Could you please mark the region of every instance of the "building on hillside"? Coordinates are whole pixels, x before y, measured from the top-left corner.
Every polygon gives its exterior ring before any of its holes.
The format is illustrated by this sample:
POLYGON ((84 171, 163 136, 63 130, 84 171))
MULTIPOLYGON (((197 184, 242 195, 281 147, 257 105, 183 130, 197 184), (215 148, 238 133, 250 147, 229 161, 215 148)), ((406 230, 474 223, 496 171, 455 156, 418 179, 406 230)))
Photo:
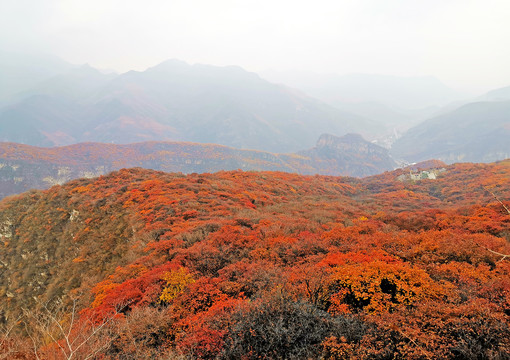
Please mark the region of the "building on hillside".
POLYGON ((412 170, 409 171, 409 174, 402 174, 396 178, 400 181, 410 180, 414 181, 418 181, 426 179, 434 180, 437 179, 438 175, 447 170, 444 168, 435 168, 433 169, 423 170, 415 172, 412 170))

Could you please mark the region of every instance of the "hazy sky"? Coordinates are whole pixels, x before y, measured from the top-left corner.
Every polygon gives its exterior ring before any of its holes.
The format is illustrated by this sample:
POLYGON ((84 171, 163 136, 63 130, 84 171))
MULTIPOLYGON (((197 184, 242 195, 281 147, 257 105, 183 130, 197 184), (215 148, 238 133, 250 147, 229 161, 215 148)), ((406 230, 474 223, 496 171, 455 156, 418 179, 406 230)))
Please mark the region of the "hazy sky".
POLYGON ((142 70, 169 58, 177 58, 192 63, 204 63, 216 65, 239 65, 249 70, 305 70, 342 74, 356 72, 401 75, 434 75, 455 88, 478 91, 510 85, 510 0, 317 0, 311 1, 289 0, 142 0, 0 0, 0 49, 25 52, 36 50, 55 54, 68 61, 79 64, 87 62, 96 67, 124 71, 132 69, 142 70))

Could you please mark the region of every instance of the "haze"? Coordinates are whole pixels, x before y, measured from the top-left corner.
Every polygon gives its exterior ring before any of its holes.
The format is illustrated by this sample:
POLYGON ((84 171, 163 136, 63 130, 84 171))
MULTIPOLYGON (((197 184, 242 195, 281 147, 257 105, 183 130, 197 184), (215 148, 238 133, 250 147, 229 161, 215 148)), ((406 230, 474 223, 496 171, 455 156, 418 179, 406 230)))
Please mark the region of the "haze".
POLYGON ((0 0, 0 49, 17 52, 48 52, 76 64, 89 63, 93 66, 122 72, 133 69, 141 70, 170 58, 177 58, 192 63, 204 63, 216 65, 239 65, 250 71, 279 70, 298 70, 337 74, 366 73, 406 76, 434 75, 452 88, 472 93, 479 93, 510 84, 510 25, 510 2, 503 0, 434 0, 420 1, 398 0, 314 1, 188 0, 184 1, 130 0, 44 0, 0 0))

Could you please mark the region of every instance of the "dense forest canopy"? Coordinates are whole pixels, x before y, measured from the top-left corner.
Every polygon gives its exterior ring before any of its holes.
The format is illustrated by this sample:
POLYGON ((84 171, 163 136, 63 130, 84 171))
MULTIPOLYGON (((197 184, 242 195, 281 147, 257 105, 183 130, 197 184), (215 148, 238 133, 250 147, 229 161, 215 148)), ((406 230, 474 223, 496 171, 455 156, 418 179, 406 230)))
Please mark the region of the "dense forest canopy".
POLYGON ((0 203, 0 317, 7 334, 0 348, 9 358, 34 359, 34 347, 39 358, 85 358, 90 355, 106 359, 194 358, 245 359, 323 358, 416 359, 506 359, 510 351, 510 260, 503 255, 510 254, 510 160, 491 164, 458 164, 449 166, 434 179, 410 180, 399 176, 409 171, 400 170, 362 179, 325 176, 302 176, 288 173, 235 171, 187 175, 126 168, 98 178, 77 180, 43 191, 35 191, 7 198, 0 203))

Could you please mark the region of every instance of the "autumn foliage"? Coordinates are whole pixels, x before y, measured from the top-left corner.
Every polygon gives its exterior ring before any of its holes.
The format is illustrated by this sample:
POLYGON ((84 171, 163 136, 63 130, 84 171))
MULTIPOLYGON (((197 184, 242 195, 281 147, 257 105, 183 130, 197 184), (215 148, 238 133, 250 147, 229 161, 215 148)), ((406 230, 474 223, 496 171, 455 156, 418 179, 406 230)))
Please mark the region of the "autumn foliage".
POLYGON ((510 352, 510 260, 497 254, 510 254, 510 216, 504 206, 510 206, 510 161, 491 164, 459 164, 448 167, 437 180, 397 181, 399 171, 363 179, 296 175, 284 173, 231 171, 212 174, 171 174, 139 169, 124 169, 96 179, 75 181, 43 192, 28 193, 0 202, 1 257, 7 262, 0 286, 2 319, 5 324, 17 318, 21 308, 36 307, 34 295, 42 302, 79 298, 81 316, 101 325, 107 319, 112 343, 100 353, 103 359, 160 358, 249 359, 319 358, 332 359, 505 359, 510 352))

